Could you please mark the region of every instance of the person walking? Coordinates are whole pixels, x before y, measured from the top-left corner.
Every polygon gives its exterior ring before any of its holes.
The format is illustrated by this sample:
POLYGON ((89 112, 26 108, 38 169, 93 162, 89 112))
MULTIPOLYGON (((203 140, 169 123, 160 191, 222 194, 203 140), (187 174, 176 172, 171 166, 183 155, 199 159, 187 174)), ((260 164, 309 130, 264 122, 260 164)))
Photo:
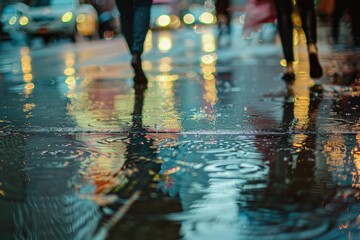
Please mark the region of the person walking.
POLYGON ((360 46, 360 16, 358 10, 359 12, 360 6, 360 1, 358 0, 335 0, 335 4, 334 9, 332 16, 332 36, 333 42, 334 44, 338 44, 339 36, 340 25, 340 21, 344 14, 345 10, 348 10, 349 16, 350 14, 350 19, 352 31, 353 44, 356 46, 360 46))
POLYGON ((230 35, 231 33, 231 17, 230 0, 216 0, 215 4, 216 14, 218 20, 219 38, 222 34, 226 33, 224 34, 230 35))
MULTIPOLYGON (((286 66, 285 71, 282 78, 286 81, 291 81, 295 80, 295 76, 293 66, 294 57, 293 48, 293 24, 291 16, 293 12, 293 7, 292 0, 275 0, 275 6, 277 11, 278 27, 279 32, 282 43, 283 50, 286 62, 286 66)), ((317 36, 317 29, 316 31, 317 24, 316 13, 314 7, 314 0, 297 0, 298 7, 299 9, 302 22, 302 27, 305 33, 307 41, 308 52, 309 56, 310 68, 310 77, 315 78, 319 78, 323 75, 323 71, 318 59, 317 36)))
POLYGON ((143 52, 143 48, 146 35, 149 29, 150 21, 150 9, 152 5, 152 0, 116 0, 117 6, 120 12, 121 29, 127 43, 130 52, 132 56, 131 63, 133 69, 135 73, 135 80, 147 81, 143 71, 142 67, 142 63, 141 56, 143 52))

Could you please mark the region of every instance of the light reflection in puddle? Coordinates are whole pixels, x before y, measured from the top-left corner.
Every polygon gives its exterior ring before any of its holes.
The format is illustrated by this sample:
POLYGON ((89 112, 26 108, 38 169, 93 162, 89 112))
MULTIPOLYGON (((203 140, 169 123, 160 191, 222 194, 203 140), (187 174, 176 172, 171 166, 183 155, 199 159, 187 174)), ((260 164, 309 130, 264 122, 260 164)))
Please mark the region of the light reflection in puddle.
POLYGON ((257 138, 245 141, 235 141, 217 140, 213 141, 213 145, 208 141, 195 140, 182 144, 180 139, 178 153, 173 159, 187 159, 188 164, 181 164, 177 165, 177 161, 170 160, 172 156, 165 157, 161 172, 179 167, 177 171, 166 176, 163 183, 163 190, 175 197, 178 193, 184 213, 168 215, 170 219, 182 222, 181 232, 186 240, 196 237, 202 238, 216 236, 221 236, 227 239, 247 239, 251 238, 264 239, 270 237, 286 239, 300 235, 307 239, 326 233, 332 221, 328 216, 325 209, 322 210, 322 198, 326 201, 333 195, 334 185, 318 159, 315 163, 309 158, 304 157, 307 151, 312 151, 305 146, 301 152, 295 151, 291 145, 284 145, 283 149, 278 151, 274 149, 276 142, 282 143, 281 135, 270 139, 257 138), (297 157, 298 165, 294 166, 288 162, 297 157), (296 173, 299 169, 305 169, 309 174, 296 173), (223 156, 224 152, 232 152, 235 154, 223 156), (309 178, 315 178, 315 182, 308 182, 309 178), (319 214, 327 217, 325 222, 319 214), (327 186, 323 186, 322 182, 327 182, 327 186), (311 167, 316 164, 318 168, 311 167), (287 228, 293 228, 289 232, 287 228))
POLYGON ((98 206, 91 201, 83 199, 76 194, 76 190, 69 186, 73 180, 79 178, 80 163, 91 157, 92 153, 81 144, 65 137, 44 136, 13 134, 0 138, 0 151, 1 155, 0 176, 1 190, 3 194, 0 200, 2 209, 1 220, 6 221, 6 225, 1 227, 2 237, 8 237, 22 239, 28 238, 55 239, 79 239, 90 238, 96 228, 101 216, 98 206))
POLYGON ((159 33, 158 40, 158 47, 159 51, 163 53, 167 53, 173 46, 173 42, 171 34, 169 32, 165 32, 163 31, 159 33))
MULTIPOLYGON (((262 116, 284 108, 276 122, 283 131, 272 136, 251 134, 240 137, 226 133, 222 136, 210 137, 211 133, 182 135, 178 134, 183 126, 184 116, 177 107, 179 76, 171 72, 174 68, 172 59, 164 58, 158 70, 162 73, 153 78, 145 95, 143 114, 135 113, 136 98, 128 80, 87 76, 82 81, 83 92, 76 87, 70 87, 77 82, 73 56, 70 52, 65 64, 68 69, 63 73, 68 76, 65 81, 68 86, 68 113, 80 128, 91 133, 68 136, 28 136, 23 140, 14 139, 0 144, 2 157, 9 154, 8 161, 19 160, 18 172, 14 173, 14 164, 9 164, 9 171, 3 172, 28 181, 27 188, 19 186, 27 195, 19 198, 27 198, 18 211, 24 214, 16 220, 19 226, 31 227, 39 223, 37 218, 51 222, 63 217, 68 221, 63 225, 74 230, 67 236, 59 226, 40 222, 49 229, 49 235, 62 235, 71 238, 83 238, 82 232, 91 233, 101 214, 96 207, 103 206, 109 216, 117 210, 111 204, 126 203, 127 192, 133 191, 132 187, 148 177, 152 182, 136 202, 135 210, 142 209, 139 215, 130 211, 127 223, 140 219, 144 221, 160 218, 178 221, 182 224, 179 235, 185 239, 203 238, 252 239, 313 239, 323 235, 325 239, 341 239, 345 236, 358 236, 359 218, 358 214, 359 160, 359 138, 348 134, 325 136, 317 133, 315 126, 334 128, 348 126, 359 119, 343 120, 338 115, 338 109, 331 110, 334 118, 318 115, 319 106, 313 100, 307 86, 311 83, 304 72, 297 72, 302 81, 296 82, 293 101, 286 99, 275 108, 266 109, 262 112, 250 112, 250 107, 243 107, 248 118, 257 118, 258 122, 250 120, 247 124, 267 126, 272 119, 262 116), (179 214, 162 215, 156 206, 160 205, 161 210, 175 213, 160 196, 163 192, 182 204, 183 212, 179 214), (355 203, 350 207, 346 204, 350 202, 355 203), (153 199, 160 200, 154 204, 153 199)), ((193 120, 204 120, 212 123, 221 118, 216 111, 223 110, 215 106, 219 98, 227 92, 217 92, 217 56, 210 53, 214 50, 210 43, 204 50, 200 72, 204 83, 193 88, 193 92, 184 91, 185 98, 198 97, 199 101, 191 106, 193 120)), ((11 196, 11 190, 6 186, 10 181, 0 181, 0 195, 11 196)), ((30 102, 20 106, 23 112, 30 113, 38 106, 30 102)), ((187 76, 197 82, 198 73, 188 70, 187 76)), ((0 123, 1 130, 12 123, 3 119, 0 123)), ((221 78, 232 78, 232 72, 226 71, 221 78)), ((237 102, 231 102, 227 105, 230 110, 236 107, 237 102)), ((24 74, 30 74, 31 68, 24 66, 24 74)), ((165 230, 160 227, 151 230, 161 232, 165 230)), ((187 40, 189 48, 194 46, 191 40, 187 40)), ((150 69, 152 64, 149 60, 145 65, 150 69)), ((33 231, 34 236, 43 234, 33 231)), ((345 104, 350 102, 343 98, 345 104)), ((225 124, 233 123, 232 119, 225 124)), ((350 104, 356 109, 357 105, 350 104)))

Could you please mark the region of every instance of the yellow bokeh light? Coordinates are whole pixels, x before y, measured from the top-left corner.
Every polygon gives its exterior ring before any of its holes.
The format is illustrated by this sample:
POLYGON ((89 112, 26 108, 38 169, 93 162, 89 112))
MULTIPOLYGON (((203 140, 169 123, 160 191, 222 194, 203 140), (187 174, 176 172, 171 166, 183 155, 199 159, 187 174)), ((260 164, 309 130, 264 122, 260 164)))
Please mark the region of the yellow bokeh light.
POLYGON ((17 21, 17 17, 16 16, 12 16, 9 20, 9 22, 8 20, 9 25, 14 25, 17 21))
POLYGON ((72 12, 67 12, 65 13, 64 13, 61 19, 63 23, 64 22, 65 23, 71 21, 73 16, 72 12))
POLYGON ((158 17, 156 21, 156 24, 161 27, 165 27, 169 25, 171 21, 170 17, 167 15, 162 15, 158 17))
POLYGON ((204 66, 201 70, 202 73, 205 74, 211 74, 215 72, 216 72, 216 68, 213 66, 204 66))
POLYGON ((20 25, 22 25, 23 26, 28 24, 29 20, 26 16, 21 16, 19 20, 20 25))
POLYGON ((29 64, 25 65, 23 65, 22 68, 22 70, 24 74, 31 73, 32 69, 31 65, 29 64))
POLYGON ((216 50, 215 44, 207 43, 203 45, 203 51, 206 52, 212 52, 216 50))
POLYGON ((157 81, 162 82, 174 81, 179 79, 179 76, 177 75, 158 75, 156 78, 157 81))
POLYGON ((23 57, 22 55, 21 62, 24 63, 30 63, 31 61, 31 57, 28 55, 24 55, 23 57))
POLYGON ((23 106, 23 112, 28 112, 34 109, 36 106, 34 103, 25 103, 23 106))
POLYGON ((195 21, 195 17, 191 14, 186 14, 183 16, 183 20, 185 24, 193 24, 195 21))
POLYGON ((216 50, 215 38, 213 34, 209 33, 204 33, 202 36, 202 50, 205 52, 212 52, 216 50))
POLYGON ((30 73, 27 73, 23 75, 23 79, 25 83, 26 81, 28 83, 32 81, 33 77, 34 76, 30 73))
MULTIPOLYGON (((280 60, 280 65, 284 67, 286 67, 287 61, 285 59, 281 59, 283 60, 280 60)), ((297 60, 293 61, 293 65, 297 65, 299 62, 300 61, 297 60)))
MULTIPOLYGON (((204 87, 205 91, 203 97, 203 99, 207 102, 211 104, 211 106, 215 105, 218 100, 217 94, 216 83, 215 79, 214 78, 212 79, 204 79, 206 80, 204 84, 204 87)), ((210 77, 212 76, 207 76, 210 77)), ((211 73, 210 75, 212 75, 211 73)), ((205 76, 203 77, 205 78, 205 76)))
POLYGON ((212 74, 204 74, 203 76, 205 80, 214 80, 215 78, 216 77, 212 74))
POLYGON ((176 28, 180 27, 181 23, 179 17, 175 15, 170 15, 170 24, 172 28, 176 28))
POLYGON ((216 59, 216 55, 211 54, 207 54, 201 57, 201 62, 204 64, 211 65, 209 64, 214 64, 217 58, 216 59))
POLYGON ((67 68, 64 70, 64 74, 68 76, 73 75, 75 74, 76 70, 74 68, 70 67, 71 68, 67 68))
POLYGON ((172 70, 172 68, 170 64, 166 63, 161 63, 159 66, 159 71, 162 72, 168 72, 172 70))
POLYGON ((35 85, 32 83, 28 83, 24 85, 26 86, 24 88, 28 90, 34 89, 35 85))
POLYGON ((69 76, 71 77, 67 77, 65 81, 65 83, 70 84, 75 84, 76 82, 76 80, 74 76, 69 76))
POLYGON ((76 19, 77 22, 80 23, 84 22, 86 17, 84 14, 79 14, 76 19))
POLYGON ((204 23, 205 24, 211 24, 215 22, 215 17, 212 13, 206 12, 205 12, 201 14, 199 18, 200 22, 204 23))
POLYGON ((161 33, 159 37, 158 46, 158 47, 161 52, 165 52, 169 51, 172 47, 172 41, 171 37, 169 33, 161 33))

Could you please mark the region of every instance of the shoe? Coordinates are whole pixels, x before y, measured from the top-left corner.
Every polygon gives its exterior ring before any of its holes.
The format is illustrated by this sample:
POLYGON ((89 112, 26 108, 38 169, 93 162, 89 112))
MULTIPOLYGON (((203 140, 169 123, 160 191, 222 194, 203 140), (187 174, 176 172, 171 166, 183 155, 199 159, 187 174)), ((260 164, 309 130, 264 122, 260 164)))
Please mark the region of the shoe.
POLYGON ((322 77, 323 73, 323 71, 318 59, 318 57, 316 53, 311 53, 309 54, 310 70, 310 77, 313 78, 318 78, 322 77))
POLYGON ((282 80, 283 80, 288 83, 293 82, 295 79, 295 73, 291 72, 285 72, 284 74, 283 72, 282 78, 281 76, 282 80))

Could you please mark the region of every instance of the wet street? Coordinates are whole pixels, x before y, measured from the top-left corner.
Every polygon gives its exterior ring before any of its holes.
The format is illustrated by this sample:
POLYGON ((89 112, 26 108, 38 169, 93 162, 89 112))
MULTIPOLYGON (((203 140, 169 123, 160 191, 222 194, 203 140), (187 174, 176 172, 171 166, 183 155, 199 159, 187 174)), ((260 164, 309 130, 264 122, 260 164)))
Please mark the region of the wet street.
POLYGON ((124 39, 120 37, 110 40, 81 41, 75 44, 65 41, 44 45, 36 40, 30 48, 0 41, 0 230, 2 239, 217 239, 360 239, 360 98, 359 69, 360 51, 342 46, 334 47, 328 44, 328 29, 321 25, 319 51, 325 74, 323 78, 315 81, 310 78, 304 34, 296 31, 296 81, 288 86, 279 76, 283 68, 282 52, 279 40, 269 27, 267 35, 246 39, 241 38, 241 30, 235 26, 230 45, 223 39, 218 43, 215 26, 205 27, 149 32, 145 44, 144 69, 148 78, 148 87, 134 87, 127 49, 124 39))

